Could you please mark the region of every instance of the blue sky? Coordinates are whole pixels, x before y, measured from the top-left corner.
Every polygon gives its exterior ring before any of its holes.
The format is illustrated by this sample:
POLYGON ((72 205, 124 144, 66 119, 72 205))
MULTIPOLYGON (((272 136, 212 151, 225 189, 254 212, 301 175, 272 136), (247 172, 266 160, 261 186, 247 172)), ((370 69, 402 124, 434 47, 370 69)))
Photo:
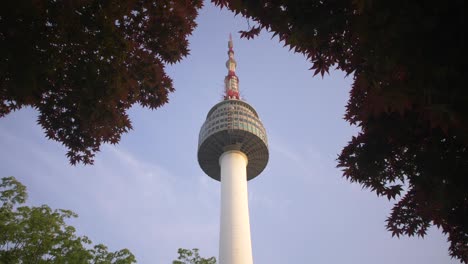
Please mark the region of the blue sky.
POLYGON ((351 79, 336 71, 324 77, 311 77, 310 65, 303 56, 292 53, 269 34, 264 32, 254 40, 239 39, 237 31, 248 28, 246 20, 206 3, 197 20, 199 25, 190 39, 191 55, 180 63, 166 68, 174 82, 177 91, 171 95, 169 104, 155 111, 135 107, 130 110, 134 130, 123 136, 119 146, 104 145, 93 166, 70 166, 65 155, 66 149, 58 143, 46 140, 42 130, 36 123, 37 113, 31 109, 23 109, 0 120, 0 164, 2 176, 14 175, 28 187, 30 205, 48 204, 53 208, 71 209, 79 214, 79 218, 71 221, 81 235, 87 235, 95 243, 105 243, 112 250, 128 248, 135 254, 139 263, 169 263, 177 257, 177 248, 200 248, 202 256, 218 256, 220 198, 220 184, 202 173, 196 158, 198 133, 209 109, 221 99, 226 68, 228 35, 232 31, 241 94, 258 112, 267 130, 270 148, 270 159, 267 168, 260 176, 249 182, 249 200, 254 262, 258 264, 309 263, 376 263, 423 264, 459 263, 448 256, 446 237, 437 228, 431 228, 425 238, 392 238, 385 228, 385 221, 394 202, 390 201, 345 180, 336 166, 336 158, 341 149, 358 130, 343 120, 351 79))

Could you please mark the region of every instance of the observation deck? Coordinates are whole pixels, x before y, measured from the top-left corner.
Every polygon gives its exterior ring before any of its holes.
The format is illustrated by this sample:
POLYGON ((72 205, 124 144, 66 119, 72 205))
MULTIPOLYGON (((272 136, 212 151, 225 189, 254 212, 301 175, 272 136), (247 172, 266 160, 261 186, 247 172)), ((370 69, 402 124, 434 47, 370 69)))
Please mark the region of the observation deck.
POLYGON ((213 106, 200 130, 198 148, 198 160, 202 169, 207 175, 216 180, 220 181, 220 170, 219 159, 222 153, 229 150, 238 150, 244 153, 248 157, 247 172, 247 180, 251 180, 260 174, 267 165, 269 157, 268 143, 265 129, 254 108, 247 103, 243 101, 235 99, 227 99, 213 106))

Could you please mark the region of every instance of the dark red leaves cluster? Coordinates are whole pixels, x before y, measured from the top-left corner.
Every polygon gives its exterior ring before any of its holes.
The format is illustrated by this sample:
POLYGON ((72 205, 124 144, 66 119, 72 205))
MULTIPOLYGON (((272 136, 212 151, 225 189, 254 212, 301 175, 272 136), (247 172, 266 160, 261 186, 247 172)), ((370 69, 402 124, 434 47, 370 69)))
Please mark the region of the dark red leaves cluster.
POLYGON ((126 111, 135 103, 154 109, 168 102, 168 94, 174 90, 171 79, 165 74, 165 64, 178 62, 188 54, 188 37, 196 26, 195 19, 203 2, 196 0, 172 1, 168 0, 156 1, 131 0, 127 1, 85 1, 63 1, 42 0, 38 1, 6 1, 0 10, 0 117, 26 106, 32 106, 39 111, 38 123, 44 128, 47 137, 60 142, 68 149, 67 156, 72 164, 80 163, 91 164, 95 154, 103 143, 117 144, 121 135, 133 128, 126 111))
POLYGON ((258 36, 261 30, 261 28, 259 27, 252 27, 250 30, 246 31, 239 31, 239 34, 240 32, 242 38, 245 38, 250 39, 256 37, 254 36, 258 36))
MULTIPOLYGON (((387 221, 387 228, 395 235, 415 235, 424 236, 428 227, 433 224, 441 228, 450 241, 450 255, 468 264, 468 90, 466 86, 464 53, 466 49, 465 35, 459 30, 465 26, 465 10, 463 1, 448 2, 432 1, 417 2, 410 1, 350 1, 259 1, 213 0, 215 4, 241 14, 258 25, 255 30, 265 29, 269 31, 293 51, 303 54, 312 62, 313 75, 328 73, 330 67, 335 67, 354 77, 345 115, 347 121, 362 128, 360 134, 353 138, 343 150, 338 160, 346 178, 390 199, 399 199, 387 221)), ((242 32, 242 37, 251 38, 257 34, 242 32)))
POLYGON ((316 75, 320 73, 322 77, 324 76, 325 72, 328 73, 329 73, 330 63, 325 58, 321 56, 317 56, 314 62, 312 68, 311 66, 310 70, 315 70, 313 75, 315 76, 316 75))

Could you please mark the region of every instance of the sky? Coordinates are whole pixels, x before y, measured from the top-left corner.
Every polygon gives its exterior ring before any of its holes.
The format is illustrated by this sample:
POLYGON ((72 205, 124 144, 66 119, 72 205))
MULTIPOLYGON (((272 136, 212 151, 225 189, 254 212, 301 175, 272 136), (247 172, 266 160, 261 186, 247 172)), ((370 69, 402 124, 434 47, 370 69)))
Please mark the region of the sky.
POLYGON ((221 10, 207 2, 197 18, 198 26, 190 38, 191 55, 178 64, 168 66, 167 71, 174 81, 176 91, 172 93, 168 104, 154 111, 136 106, 129 111, 134 129, 124 136, 118 145, 104 145, 91 166, 71 166, 66 157, 66 149, 58 142, 47 140, 41 127, 36 124, 37 112, 29 108, 15 112, 0 120, 0 177, 14 176, 28 187, 29 205, 47 204, 53 208, 71 209, 80 216, 68 222, 76 227, 78 235, 86 235, 95 243, 103 243, 113 250, 128 248, 134 253, 139 263, 171 263, 177 256, 177 248, 199 248, 202 257, 218 256, 220 200, 220 183, 204 175, 197 162, 198 133, 210 108, 221 100, 226 69, 228 35, 232 32, 241 95, 250 104, 255 107, 267 131, 270 151, 269 163, 263 173, 248 183, 250 219, 254 264, 312 263, 409 264, 419 263, 430 264, 460 263, 448 256, 448 241, 441 231, 433 227, 424 239, 412 237, 391 238, 391 233, 386 231, 385 222, 394 203, 344 179, 336 161, 337 156, 358 129, 349 125, 343 118, 352 78, 334 70, 323 78, 318 76, 312 77, 311 66, 302 55, 292 53, 268 33, 264 31, 254 40, 239 39, 238 31, 247 29, 247 20, 226 10, 221 10))

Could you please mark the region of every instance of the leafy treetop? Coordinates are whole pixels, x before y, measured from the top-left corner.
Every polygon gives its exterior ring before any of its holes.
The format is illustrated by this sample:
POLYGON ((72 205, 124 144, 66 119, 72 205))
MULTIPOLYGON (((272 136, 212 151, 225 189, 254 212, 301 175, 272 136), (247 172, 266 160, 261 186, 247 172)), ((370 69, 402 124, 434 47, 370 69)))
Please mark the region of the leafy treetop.
POLYGON ((134 255, 127 249, 110 253, 105 245, 99 244, 90 249, 91 241, 85 236, 80 237, 75 234, 75 228, 66 224, 66 219, 77 217, 75 213, 69 210, 57 209, 53 210, 47 205, 32 207, 23 205, 27 197, 26 187, 13 177, 1 178, 0 188, 0 263, 16 264, 29 263, 41 263, 98 264, 126 264, 137 263, 134 255))
POLYGON ((165 64, 178 62, 189 53, 187 39, 196 25, 195 19, 203 2, 199 0, 186 0, 176 1, 166 0, 154 1, 132 0, 125 1, 111 0, 90 1, 86 0, 70 1, 39 0, 35 1, 6 1, 0 10, 0 117, 28 105, 39 111, 38 123, 42 126, 48 138, 61 142, 68 150, 67 155, 71 163, 92 164, 94 155, 99 150, 102 143, 118 143, 121 135, 133 128, 126 111, 135 103, 154 109, 168 102, 168 94, 174 90, 171 79, 165 74, 165 64))
POLYGON ((215 257, 211 257, 207 259, 200 257, 198 248, 195 248, 191 250, 180 248, 179 247, 178 252, 179 255, 177 259, 173 261, 173 264, 216 264, 216 259, 215 257))

